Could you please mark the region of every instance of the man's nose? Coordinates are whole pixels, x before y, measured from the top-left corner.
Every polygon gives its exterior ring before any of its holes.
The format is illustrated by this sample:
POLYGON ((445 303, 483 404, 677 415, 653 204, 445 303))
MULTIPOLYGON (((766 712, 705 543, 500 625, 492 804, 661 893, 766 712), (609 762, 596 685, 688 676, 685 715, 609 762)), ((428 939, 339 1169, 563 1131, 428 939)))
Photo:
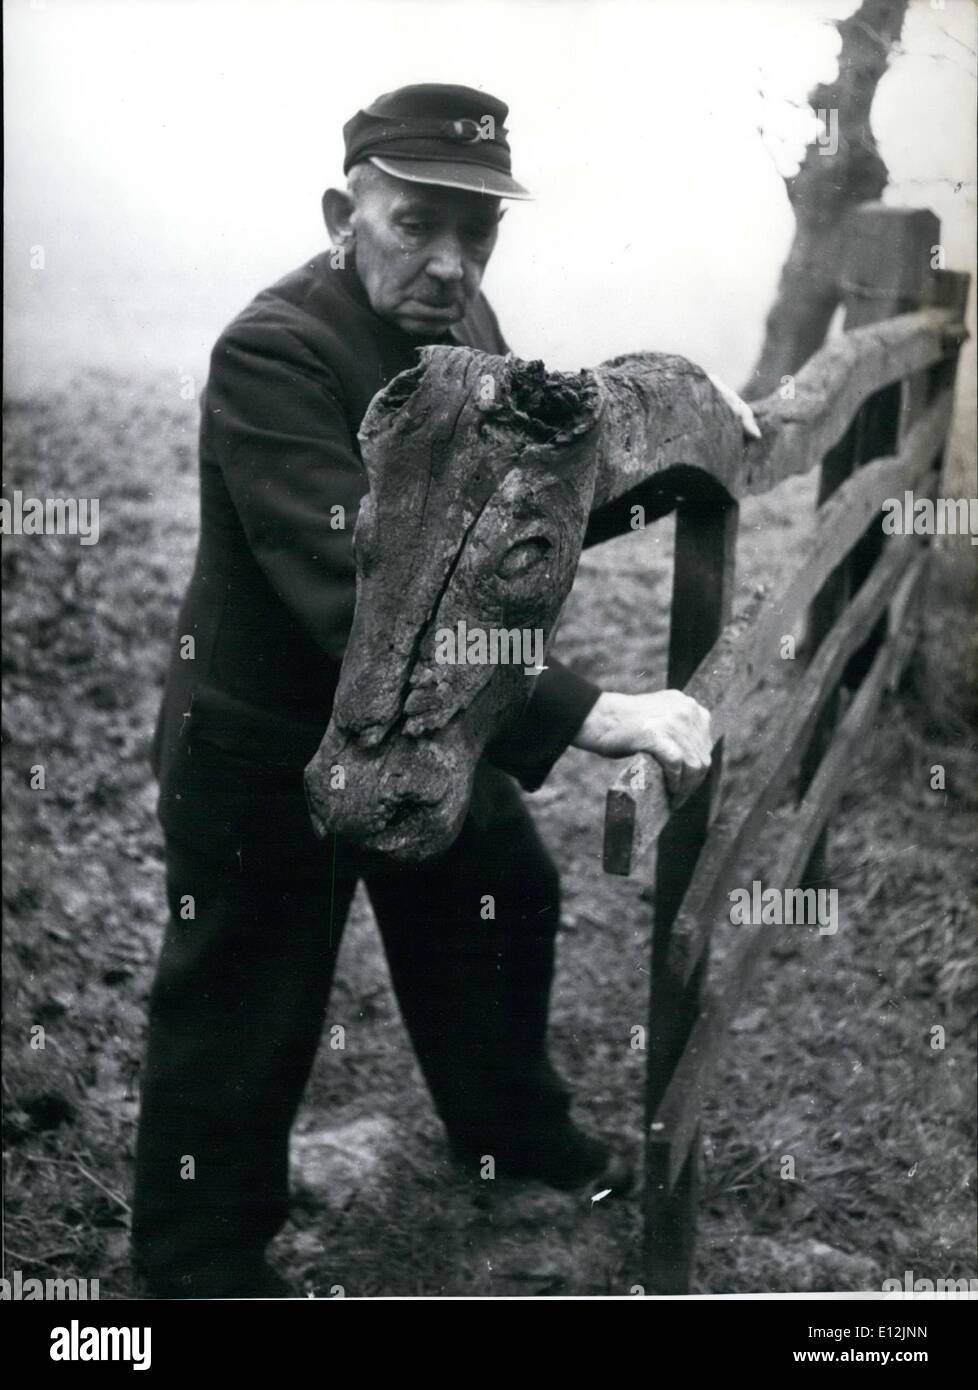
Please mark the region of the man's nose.
POLYGON ((464 279, 464 267, 461 249, 457 240, 452 237, 446 236, 441 238, 433 249, 425 268, 432 278, 445 282, 456 282, 464 279))

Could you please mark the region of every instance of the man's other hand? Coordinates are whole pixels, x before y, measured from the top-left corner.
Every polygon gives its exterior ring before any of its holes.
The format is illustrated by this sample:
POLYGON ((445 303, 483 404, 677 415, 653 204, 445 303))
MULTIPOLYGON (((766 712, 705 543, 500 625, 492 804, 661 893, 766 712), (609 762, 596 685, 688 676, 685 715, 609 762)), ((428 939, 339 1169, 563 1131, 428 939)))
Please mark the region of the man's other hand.
POLYGON ((573 741, 573 746, 610 758, 621 758, 644 752, 654 757, 663 768, 669 793, 683 801, 702 781, 710 767, 712 748, 709 712, 695 700, 675 689, 634 695, 605 692, 599 696, 573 741))

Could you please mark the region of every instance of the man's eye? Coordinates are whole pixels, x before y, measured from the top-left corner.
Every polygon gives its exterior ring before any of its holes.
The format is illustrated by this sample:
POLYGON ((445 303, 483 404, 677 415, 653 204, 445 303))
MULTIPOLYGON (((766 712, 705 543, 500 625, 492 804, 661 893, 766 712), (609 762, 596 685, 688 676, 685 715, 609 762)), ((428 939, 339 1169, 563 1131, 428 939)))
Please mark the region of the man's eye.
POLYGON ((411 235, 422 235, 429 230, 429 224, 419 221, 405 221, 401 223, 402 229, 411 235))

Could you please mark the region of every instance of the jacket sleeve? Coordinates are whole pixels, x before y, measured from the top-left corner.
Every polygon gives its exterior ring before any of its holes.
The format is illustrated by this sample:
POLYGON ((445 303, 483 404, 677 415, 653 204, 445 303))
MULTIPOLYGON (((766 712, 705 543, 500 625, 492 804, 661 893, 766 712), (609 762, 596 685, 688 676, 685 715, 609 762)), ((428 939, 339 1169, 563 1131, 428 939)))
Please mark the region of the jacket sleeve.
POLYGON ((533 693, 519 716, 487 746, 486 756, 494 765, 517 778, 523 788, 531 793, 540 787, 559 758, 570 744, 601 693, 600 687, 549 657, 546 668, 535 680, 533 693))
POLYGON ((352 535, 361 497, 368 488, 351 429, 329 368, 291 330, 273 323, 233 324, 215 345, 204 405, 208 417, 203 426, 255 558, 277 595, 296 617, 322 651, 341 661, 352 619, 356 593, 352 535))

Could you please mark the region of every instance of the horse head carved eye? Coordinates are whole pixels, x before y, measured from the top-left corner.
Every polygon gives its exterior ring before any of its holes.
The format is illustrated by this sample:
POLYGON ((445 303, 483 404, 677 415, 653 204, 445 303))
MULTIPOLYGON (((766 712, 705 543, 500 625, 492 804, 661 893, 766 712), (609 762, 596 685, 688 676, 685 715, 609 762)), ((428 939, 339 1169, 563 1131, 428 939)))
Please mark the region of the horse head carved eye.
POLYGON ((548 558, 551 550, 551 544, 545 537, 539 536, 520 541, 513 545, 501 559, 497 567, 497 571, 503 578, 514 578, 524 574, 548 558))

